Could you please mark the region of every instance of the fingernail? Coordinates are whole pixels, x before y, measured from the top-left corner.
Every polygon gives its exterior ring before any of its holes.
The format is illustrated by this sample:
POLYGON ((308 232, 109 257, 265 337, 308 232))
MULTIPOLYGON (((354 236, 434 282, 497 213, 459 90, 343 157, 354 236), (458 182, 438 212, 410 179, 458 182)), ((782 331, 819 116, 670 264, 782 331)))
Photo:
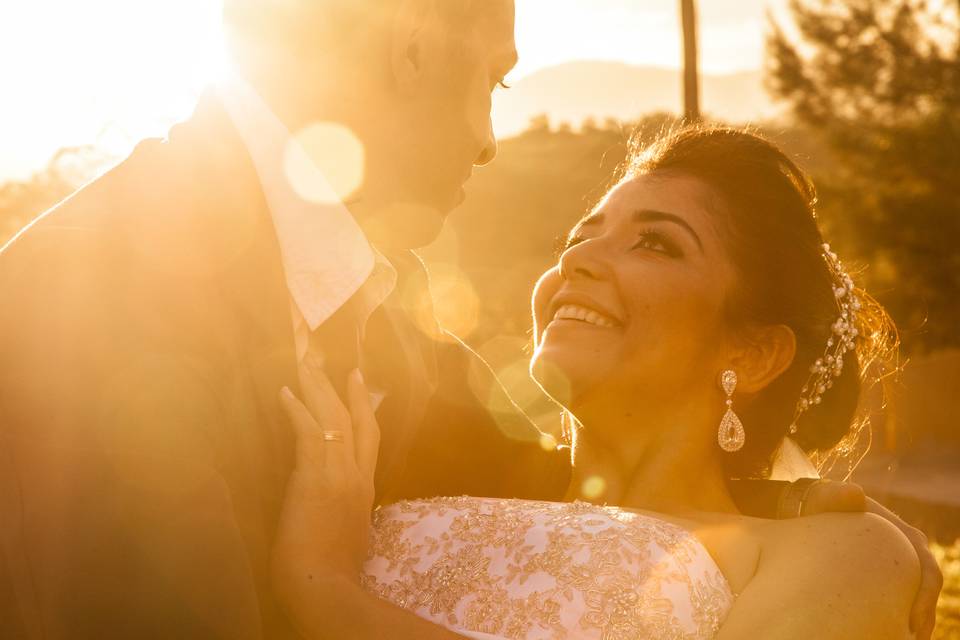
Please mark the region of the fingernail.
POLYGON ((358 368, 353 370, 352 374, 355 378, 360 384, 365 384, 365 383, 361 370, 358 368))
POLYGON ((281 396, 286 399, 291 400, 295 398, 291 390, 287 386, 283 386, 281 390, 281 396))

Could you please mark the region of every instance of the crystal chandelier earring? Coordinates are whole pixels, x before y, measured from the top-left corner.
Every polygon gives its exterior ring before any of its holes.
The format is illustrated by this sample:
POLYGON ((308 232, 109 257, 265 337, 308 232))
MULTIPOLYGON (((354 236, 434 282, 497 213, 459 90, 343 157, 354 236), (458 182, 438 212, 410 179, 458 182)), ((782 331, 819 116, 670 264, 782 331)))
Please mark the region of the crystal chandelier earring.
POLYGON ((733 401, 732 397, 737 385, 738 380, 736 372, 728 369, 722 372, 720 381, 721 387, 727 397, 725 401, 727 409, 721 421, 718 433, 718 443, 723 450, 730 453, 738 451, 745 445, 745 432, 741 421, 732 409, 733 401))

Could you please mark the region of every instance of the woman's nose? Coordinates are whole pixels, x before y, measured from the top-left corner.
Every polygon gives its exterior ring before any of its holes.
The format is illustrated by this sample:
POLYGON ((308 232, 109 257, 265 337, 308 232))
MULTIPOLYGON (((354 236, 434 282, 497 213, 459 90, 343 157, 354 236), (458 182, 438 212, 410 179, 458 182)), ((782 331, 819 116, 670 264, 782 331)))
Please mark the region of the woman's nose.
POLYGON ((559 268, 560 276, 565 280, 573 280, 579 278, 585 278, 593 280, 602 279, 605 268, 601 259, 597 254, 599 247, 597 246, 598 240, 584 240, 564 251, 559 260, 559 268))

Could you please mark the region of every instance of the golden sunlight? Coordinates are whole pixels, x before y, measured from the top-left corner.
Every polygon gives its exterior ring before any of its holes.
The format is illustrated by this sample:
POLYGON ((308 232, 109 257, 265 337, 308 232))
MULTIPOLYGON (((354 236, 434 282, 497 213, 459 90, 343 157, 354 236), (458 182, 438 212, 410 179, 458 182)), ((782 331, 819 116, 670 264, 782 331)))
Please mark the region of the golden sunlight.
MULTIPOLYGON (((440 263, 430 265, 430 292, 433 298, 433 312, 440 325, 455 335, 461 336, 470 334, 477 326, 479 319, 480 300, 471 281, 456 265, 440 263)), ((432 322, 426 316, 423 320, 426 325, 432 322)))
POLYGON ((607 485, 606 481, 602 476, 592 475, 585 479, 581 486, 581 494, 584 498, 591 499, 597 499, 605 493, 607 485))
POLYGON ((31 0, 0 3, 0 58, 10 64, 4 64, 5 99, 0 107, 0 135, 5 147, 0 156, 0 176, 25 176, 46 163, 58 147, 95 143, 122 154, 130 143, 148 135, 163 134, 171 123, 188 115, 199 92, 215 75, 223 60, 220 20, 222 0, 87 0, 31 0))
MULTIPOLYGON (((93 143, 106 152, 121 157, 141 138, 164 134, 173 123, 188 116, 198 95, 223 66, 222 0, 10 0, 0 4, 0 59, 17 62, 5 66, 5 92, 18 98, 0 103, 0 177, 24 178, 45 165, 58 148, 93 143)), ((675 69, 680 63, 675 2, 664 0, 517 0, 517 41, 521 59, 511 79, 520 79, 539 70, 577 60, 600 60, 675 69)), ((703 62, 707 73, 759 68, 762 51, 762 16, 765 7, 780 0, 731 0, 703 5, 703 62)), ((508 113, 514 108, 500 98, 494 125, 500 135, 514 135, 527 121, 527 115, 508 113)))
POLYGON ((960 266, 955 238, 960 236, 960 0, 0 0, 0 301, 0 638, 70 637, 193 637, 200 628, 217 637, 404 638, 457 634, 499 640, 557 635, 675 637, 892 637, 910 626, 918 640, 960 640, 960 266))
POLYGON ((287 146, 285 156, 285 170, 287 178, 298 195, 307 201, 325 204, 337 203, 348 199, 363 184, 365 173, 365 150, 363 144, 348 128, 334 122, 318 122, 307 126, 295 134, 287 146))

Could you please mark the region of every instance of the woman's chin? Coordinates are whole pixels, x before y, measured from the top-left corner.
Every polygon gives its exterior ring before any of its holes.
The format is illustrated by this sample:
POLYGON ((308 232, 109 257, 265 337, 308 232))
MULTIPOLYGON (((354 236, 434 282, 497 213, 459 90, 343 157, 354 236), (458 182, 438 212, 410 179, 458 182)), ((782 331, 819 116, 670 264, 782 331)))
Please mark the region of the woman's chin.
POLYGON ((576 389, 579 385, 577 378, 572 374, 577 370, 568 366, 564 363, 545 356, 542 352, 534 356, 530 366, 530 374, 545 393, 555 401, 565 407, 569 407, 576 396, 576 389))

